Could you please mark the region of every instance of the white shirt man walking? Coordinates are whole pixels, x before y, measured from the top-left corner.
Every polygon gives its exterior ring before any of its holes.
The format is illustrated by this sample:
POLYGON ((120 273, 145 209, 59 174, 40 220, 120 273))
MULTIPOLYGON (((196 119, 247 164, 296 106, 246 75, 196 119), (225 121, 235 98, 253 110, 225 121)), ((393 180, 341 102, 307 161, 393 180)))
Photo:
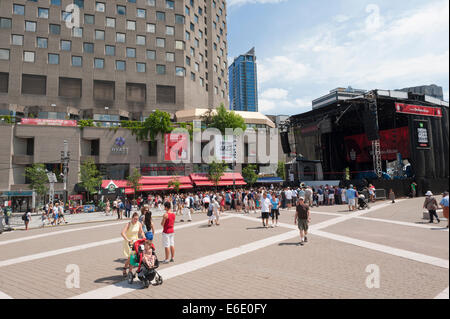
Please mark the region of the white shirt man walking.
POLYGON ((263 196, 263 198, 261 202, 261 212, 262 216, 261 216, 264 228, 268 228, 269 226, 269 216, 272 205, 270 199, 268 198, 266 193, 264 193, 263 196))

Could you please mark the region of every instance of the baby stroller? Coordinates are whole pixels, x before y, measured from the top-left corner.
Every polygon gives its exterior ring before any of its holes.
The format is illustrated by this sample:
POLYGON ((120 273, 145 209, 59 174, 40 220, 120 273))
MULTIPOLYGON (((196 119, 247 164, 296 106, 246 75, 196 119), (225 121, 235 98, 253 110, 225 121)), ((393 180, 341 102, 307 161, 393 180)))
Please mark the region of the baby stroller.
POLYGON ((358 197, 358 209, 362 210, 363 209, 370 209, 368 202, 368 199, 366 199, 365 195, 361 194, 358 197))
POLYGON ((160 285, 164 282, 161 276, 156 270, 159 266, 159 262, 156 256, 155 252, 155 248, 152 243, 153 254, 155 257, 154 267, 150 268, 143 262, 144 242, 145 244, 146 239, 142 239, 135 242, 130 246, 134 253, 130 257, 130 262, 132 266, 138 267, 135 273, 131 271, 128 273, 127 278, 129 284, 132 284, 136 276, 143 282, 144 288, 148 288, 153 280, 156 282, 152 285, 160 285))

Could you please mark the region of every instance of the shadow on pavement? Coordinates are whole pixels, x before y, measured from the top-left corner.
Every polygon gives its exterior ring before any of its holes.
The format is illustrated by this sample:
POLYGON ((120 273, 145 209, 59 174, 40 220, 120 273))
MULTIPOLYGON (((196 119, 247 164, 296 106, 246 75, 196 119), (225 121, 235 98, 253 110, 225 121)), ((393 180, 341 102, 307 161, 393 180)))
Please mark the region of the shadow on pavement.
POLYGON ((113 261, 119 263, 125 264, 124 263, 128 260, 124 258, 120 258, 113 261))
POLYGON ((114 284, 124 280, 124 277, 121 275, 116 275, 108 277, 100 278, 94 281, 95 283, 99 283, 114 284))
POLYGON ((246 230, 254 230, 261 229, 265 229, 265 227, 261 226, 257 227, 247 227, 246 230))
POLYGON ((298 246, 299 244, 299 242, 295 242, 297 243, 280 243, 277 245, 282 246, 298 246))

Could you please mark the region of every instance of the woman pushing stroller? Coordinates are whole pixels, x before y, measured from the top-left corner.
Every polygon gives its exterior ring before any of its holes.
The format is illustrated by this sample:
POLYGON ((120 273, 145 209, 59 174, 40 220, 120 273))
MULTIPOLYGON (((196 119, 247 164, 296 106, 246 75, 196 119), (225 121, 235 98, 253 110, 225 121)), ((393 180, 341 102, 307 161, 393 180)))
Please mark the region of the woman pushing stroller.
POLYGON ((130 222, 126 224, 122 231, 121 235, 124 239, 123 247, 123 251, 126 258, 126 262, 123 271, 123 277, 127 276, 127 268, 131 272, 133 267, 130 263, 130 258, 132 251, 130 244, 140 239, 145 238, 145 234, 142 225, 139 221, 139 213, 134 213, 130 222))

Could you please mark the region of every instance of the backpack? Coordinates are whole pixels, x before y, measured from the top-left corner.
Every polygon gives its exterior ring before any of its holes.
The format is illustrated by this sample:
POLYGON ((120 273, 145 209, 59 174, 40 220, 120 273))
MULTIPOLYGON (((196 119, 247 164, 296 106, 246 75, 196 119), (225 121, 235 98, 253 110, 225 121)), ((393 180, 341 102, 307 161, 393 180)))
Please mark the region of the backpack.
POLYGON ((213 212, 212 202, 210 206, 209 204, 209 206, 207 214, 208 218, 210 216, 212 216, 213 212))
POLYGON ((27 220, 27 213, 24 213, 22 216, 22 220, 25 221, 27 220))

